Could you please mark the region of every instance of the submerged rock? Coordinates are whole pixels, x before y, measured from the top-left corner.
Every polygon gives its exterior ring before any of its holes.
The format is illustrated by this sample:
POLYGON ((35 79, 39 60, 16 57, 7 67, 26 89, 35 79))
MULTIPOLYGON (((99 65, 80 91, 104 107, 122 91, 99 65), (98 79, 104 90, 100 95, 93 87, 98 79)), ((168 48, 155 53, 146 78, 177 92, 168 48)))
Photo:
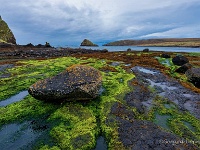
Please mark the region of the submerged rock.
POLYGON ((175 57, 172 59, 172 61, 174 64, 175 65, 181 66, 189 62, 189 61, 185 56, 179 55, 175 57))
POLYGON ((74 65, 70 67, 69 67, 63 72, 53 77, 49 78, 39 81, 32 85, 29 89, 29 93, 34 97, 37 99, 42 100, 58 102, 64 100, 89 100, 97 97, 98 96, 102 81, 102 78, 100 72, 94 68, 89 66, 79 65, 74 65))
POLYGON ((182 66, 175 70, 175 72, 181 73, 185 73, 188 69, 192 68, 192 65, 189 63, 187 63, 183 65, 182 66))
POLYGON ((192 82, 196 87, 200 88, 200 68, 192 68, 188 70, 187 70, 185 74, 186 74, 188 81, 192 82))

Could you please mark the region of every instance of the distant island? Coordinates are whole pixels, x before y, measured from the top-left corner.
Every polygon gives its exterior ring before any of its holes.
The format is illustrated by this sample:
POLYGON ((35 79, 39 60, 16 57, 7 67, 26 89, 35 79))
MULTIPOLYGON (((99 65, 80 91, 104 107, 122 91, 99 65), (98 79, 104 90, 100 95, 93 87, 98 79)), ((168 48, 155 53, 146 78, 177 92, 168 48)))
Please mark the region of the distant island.
POLYGON ((123 40, 111 42, 103 45, 104 46, 151 46, 168 47, 200 47, 200 38, 161 38, 159 39, 150 39, 134 40, 123 40))
POLYGON ((89 40, 88 39, 84 39, 80 46, 97 46, 99 45, 95 44, 89 40))

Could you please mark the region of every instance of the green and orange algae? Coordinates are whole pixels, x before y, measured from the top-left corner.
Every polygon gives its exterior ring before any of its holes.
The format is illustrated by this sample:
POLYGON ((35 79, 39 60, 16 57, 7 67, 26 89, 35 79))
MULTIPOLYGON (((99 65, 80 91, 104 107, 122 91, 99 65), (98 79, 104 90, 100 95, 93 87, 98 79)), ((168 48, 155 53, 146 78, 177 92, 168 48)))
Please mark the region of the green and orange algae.
MULTIPOLYGON (((186 111, 180 111, 176 105, 177 104, 175 104, 164 99, 159 97, 156 97, 154 100, 154 107, 150 110, 149 115, 149 120, 154 121, 155 119, 155 115, 157 114, 165 116, 169 116, 171 117, 167 120, 166 124, 169 128, 168 131, 170 131, 179 136, 189 141, 199 141, 200 139, 200 128, 199 123, 200 125, 200 120, 196 118, 190 113, 186 111), (186 122, 191 125, 190 126, 190 127, 183 123, 186 122), (172 106, 170 107, 166 107, 166 104, 172 106)), ((195 143, 196 145, 200 147, 200 145, 199 143, 195 143)))
MULTIPOLYGON (((100 133, 104 135, 106 138, 110 149, 115 149, 115 147, 124 147, 118 139, 117 124, 113 125, 105 122, 109 115, 112 104, 120 100, 117 96, 129 90, 127 83, 127 81, 131 79, 135 76, 126 72, 121 66, 113 67, 116 72, 105 72, 101 71, 103 78, 103 87, 105 90, 100 97, 95 100, 85 103, 76 102, 72 103, 64 103, 60 105, 56 105, 36 100, 32 97, 28 96, 23 100, 4 107, 0 108, 0 118, 1 126, 8 123, 28 120, 48 113, 51 116, 47 118, 48 122, 53 125, 55 121, 59 123, 55 125, 50 129, 50 135, 53 139, 55 144, 53 145, 43 144, 38 148, 45 149, 90 149, 95 147, 96 140, 100 133)), ((107 65, 107 60, 95 59, 94 58, 88 59, 79 59, 71 57, 65 57, 61 58, 44 60, 40 60, 18 61, 20 65, 8 70, 11 75, 9 78, 0 79, 2 82, 0 83, 2 87, 0 97, 4 99, 24 89, 26 89, 37 80, 52 76, 64 70, 69 66, 76 64, 86 64, 100 70, 107 65)))
POLYGON ((74 64, 78 64, 80 60, 72 57, 65 57, 61 58, 44 60, 40 60, 18 61, 16 65, 16 66, 6 71, 11 74, 11 76, 7 78, 1 78, 0 81, 0 87, 1 85, 0 94, 0 100, 4 100, 12 95, 19 93, 20 91, 28 89, 28 87, 37 81, 41 79, 42 79, 53 76, 66 69, 66 67, 70 66, 74 64), (17 66, 19 63, 20 65, 21 66, 17 66))
MULTIPOLYGON (((114 115, 111 115, 111 108, 116 102, 124 104, 123 98, 125 93, 131 90, 128 84, 128 81, 135 77, 132 73, 128 73, 123 69, 121 65, 117 66, 109 66, 108 60, 104 59, 88 58, 90 59, 84 58, 64 57, 62 58, 43 60, 35 60, 23 61, 17 62, 22 66, 17 66, 7 71, 11 73, 11 77, 3 79, 0 79, 3 82, 0 82, 2 88, 0 92, 0 99, 8 97, 24 89, 26 89, 37 80, 56 75, 58 73, 64 70, 68 67, 74 64, 85 64, 100 70, 103 78, 103 88, 105 89, 99 97, 92 101, 85 103, 78 102, 64 103, 60 105, 56 105, 36 100, 32 97, 28 96, 22 101, 0 108, 0 121, 1 125, 7 124, 12 122, 21 121, 47 114, 49 114, 47 121, 52 125, 49 134, 53 139, 53 145, 44 144, 40 145, 38 149, 45 150, 49 149, 53 150, 62 149, 91 149, 95 147, 97 137, 101 134, 106 138, 109 149, 126 149, 119 140, 118 133, 118 124, 114 115), (107 72, 103 70, 105 66, 114 68, 114 70, 110 70, 107 72), (5 92, 7 94, 1 94, 5 92)), ((134 119, 154 121, 156 111, 161 115, 171 115, 172 117, 167 123, 171 131, 180 136, 190 140, 199 139, 200 133, 199 120, 197 119, 187 112, 179 111, 177 107, 166 108, 164 105, 170 103, 158 97, 154 101, 154 105, 153 109, 149 110, 148 114, 141 114, 137 112, 136 108, 126 107, 136 115, 134 119), (191 131, 188 127, 184 125, 183 120, 189 123, 194 127, 195 131, 191 131)), ((135 82, 131 84, 138 84, 135 82)))
POLYGON ((124 148, 121 142, 119 141, 118 136, 118 126, 116 122, 114 121, 109 123, 108 125, 107 120, 107 119, 111 117, 110 114, 111 108, 114 103, 122 100, 123 99, 118 100, 118 95, 129 91, 130 89, 127 83, 127 82, 133 78, 135 77, 133 76, 135 75, 126 73, 120 66, 114 68, 118 69, 118 72, 116 72, 102 73, 104 74, 103 79, 103 85, 106 90, 106 92, 104 92, 100 98, 101 99, 100 106, 100 114, 101 128, 103 135, 105 135, 106 138, 108 143, 108 148, 111 149, 124 149, 124 148), (119 80, 121 77, 124 81, 125 82, 120 82, 119 80))

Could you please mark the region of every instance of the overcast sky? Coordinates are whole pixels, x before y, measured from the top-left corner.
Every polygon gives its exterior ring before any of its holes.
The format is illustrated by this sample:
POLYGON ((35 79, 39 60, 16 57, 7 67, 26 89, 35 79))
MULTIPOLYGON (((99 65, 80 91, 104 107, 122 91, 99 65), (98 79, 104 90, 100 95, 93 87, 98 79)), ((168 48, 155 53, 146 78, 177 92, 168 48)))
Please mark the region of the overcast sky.
POLYGON ((79 45, 85 37, 98 44, 117 40, 126 39, 162 38, 166 38, 170 37, 174 38, 193 37, 200 37, 200 0, 120 0, 0 0, 0 13, 2 19, 6 21, 13 32, 16 38, 18 44, 24 44, 31 43, 36 44, 40 43, 44 44, 46 41, 55 46, 75 45, 79 45))

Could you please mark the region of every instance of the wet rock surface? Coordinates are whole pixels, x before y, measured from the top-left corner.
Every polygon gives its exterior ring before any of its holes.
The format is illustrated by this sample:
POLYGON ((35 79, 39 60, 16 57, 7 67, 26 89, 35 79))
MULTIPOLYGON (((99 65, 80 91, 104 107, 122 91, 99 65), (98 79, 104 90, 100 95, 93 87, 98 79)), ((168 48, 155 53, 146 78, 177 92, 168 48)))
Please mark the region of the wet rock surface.
POLYGON ((110 114, 115 116, 115 119, 107 119, 107 124, 111 123, 112 122, 117 121, 119 126, 118 131, 119 135, 119 139, 123 144, 125 147, 133 150, 144 149, 144 150, 157 149, 171 150, 180 149, 186 150, 189 149, 197 149, 199 148, 190 143, 185 142, 184 139, 182 139, 175 135, 169 132, 164 131, 162 128, 152 122, 144 120, 138 120, 136 119, 137 115, 133 112, 126 106, 121 103, 117 102, 112 106, 112 108, 110 114))
POLYGON ((127 120, 120 120, 120 125, 118 130, 119 134, 119 137, 125 147, 131 148, 133 150, 140 150, 138 149, 147 150, 159 149, 168 150, 173 150, 180 149, 184 150, 193 149, 198 149, 197 147, 191 144, 183 144, 179 142, 183 140, 174 135, 170 133, 161 130, 158 126, 153 123, 148 121, 136 120, 135 120, 131 122, 127 120))
POLYGON ((0 65, 0 72, 2 72, 9 68, 11 68, 15 66, 12 64, 3 64, 5 65, 0 65))
POLYGON ((80 48, 74 48, 76 49, 70 48, 52 48, 42 47, 42 48, 37 46, 31 47, 33 46, 28 47, 25 45, 26 46, 18 45, 9 45, 10 47, 1 48, 0 54, 0 58, 7 59, 18 58, 16 59, 25 58, 45 58, 58 57, 67 56, 75 54, 86 54, 100 52, 100 53, 104 53, 109 52, 106 50, 96 50, 80 48))
MULTIPOLYGON (((178 108, 182 110, 186 110, 193 114, 193 115, 199 119, 200 119, 200 108, 199 104, 200 98, 200 94, 194 92, 182 86, 179 82, 172 78, 169 78, 161 73, 160 71, 154 69, 150 69, 151 72, 152 71, 157 72, 153 74, 149 73, 146 73, 139 70, 138 67, 133 67, 132 70, 136 76, 137 81, 145 87, 150 86, 154 88, 155 90, 155 94, 148 98, 143 96, 143 101, 142 103, 147 110, 149 108, 147 107, 152 107, 153 104, 151 102, 152 98, 156 96, 160 96, 174 103, 178 106, 178 108)), ((133 94, 132 99, 139 96, 134 96, 133 94)), ((140 92, 134 95, 140 95, 140 92)), ((149 69, 150 68, 147 68, 145 69, 149 69)))
MULTIPOLYGON (((135 112, 131 111, 135 107, 137 111, 142 114, 148 113, 148 110, 154 106, 153 99, 159 96, 161 99, 170 101, 174 103, 178 106, 180 110, 186 110, 193 114, 195 117, 199 118, 200 114, 200 108, 198 103, 200 100, 200 95, 193 92, 189 90, 184 87, 177 81, 164 75, 160 71, 153 69, 139 67, 137 66, 131 69, 137 77, 135 79, 131 80, 129 84, 133 87, 133 91, 126 94, 124 98, 124 103, 117 102, 112 105, 110 113, 110 116, 114 116, 107 119, 107 124, 111 123, 116 121, 119 126, 118 131, 119 135, 119 139, 123 144, 126 148, 134 150, 143 149, 143 150, 158 149, 170 150, 181 149, 185 150, 192 149, 200 149, 191 143, 188 143, 176 135, 166 131, 161 126, 149 121, 145 120, 138 120, 138 114, 135 114, 135 112), (153 93, 149 88, 149 86, 154 89, 153 93), (149 70, 149 72, 146 71, 149 70)), ((175 107, 174 105, 170 105, 170 107, 175 107)))
POLYGON ((5 78, 10 77, 10 74, 5 72, 7 71, 6 70, 10 68, 13 68, 15 66, 12 64, 3 64, 5 65, 0 65, 0 78, 5 78))
POLYGON ((200 88, 200 68, 193 68, 189 69, 186 73, 186 75, 189 81, 193 83, 196 87, 200 88))
POLYGON ((34 97, 37 99, 42 100, 58 102, 61 100, 87 100, 95 98, 98 96, 100 88, 101 88, 102 78, 100 72, 94 68, 89 66, 79 65, 74 65, 70 67, 69 67, 63 72, 51 78, 48 78, 44 80, 39 81, 32 85, 29 89, 29 93, 34 97))

